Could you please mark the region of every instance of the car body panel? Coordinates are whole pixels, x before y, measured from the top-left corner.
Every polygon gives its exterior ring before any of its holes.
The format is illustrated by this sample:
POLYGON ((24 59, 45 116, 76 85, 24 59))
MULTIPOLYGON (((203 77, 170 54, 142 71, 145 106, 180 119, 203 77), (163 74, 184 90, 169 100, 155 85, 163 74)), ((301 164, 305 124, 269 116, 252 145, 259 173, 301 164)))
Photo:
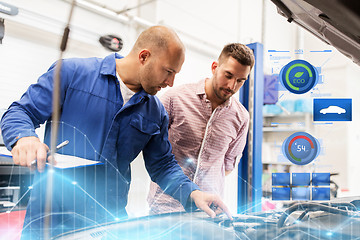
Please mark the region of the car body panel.
POLYGON ((278 13, 287 18, 288 22, 294 22, 307 30, 326 43, 332 45, 349 58, 356 64, 360 65, 360 1, 356 0, 271 0, 278 8, 278 13))

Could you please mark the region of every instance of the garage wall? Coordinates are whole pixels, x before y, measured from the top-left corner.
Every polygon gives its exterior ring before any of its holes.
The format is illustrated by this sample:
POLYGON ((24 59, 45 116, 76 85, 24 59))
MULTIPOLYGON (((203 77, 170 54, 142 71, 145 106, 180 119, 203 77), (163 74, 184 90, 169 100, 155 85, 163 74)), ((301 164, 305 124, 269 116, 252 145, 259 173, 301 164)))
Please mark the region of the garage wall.
MULTIPOLYGON (((19 7, 19 15, 13 17, 0 15, 5 18, 5 35, 2 46, 0 44, 0 64, 1 68, 0 75, 0 108, 6 108, 14 101, 20 98, 30 84, 35 83, 38 77, 48 69, 52 63, 59 58, 59 47, 60 41, 70 7, 69 3, 62 1, 47 1, 12 1, 8 3, 19 7)), ((121 53, 125 54, 130 51, 132 44, 136 38, 138 30, 132 27, 127 23, 125 24, 118 20, 96 14, 81 8, 75 8, 71 28, 70 37, 67 50, 64 55, 65 58, 70 57, 103 57, 111 53, 102 47, 98 41, 99 37, 104 34, 115 33, 121 36, 124 42, 124 47, 121 53)), ((144 207, 145 199, 145 190, 141 188, 143 190, 142 197, 144 207)), ((37 131, 41 136, 44 130, 41 128, 37 131)), ((148 176, 144 174, 144 177, 149 184, 148 176)))
MULTIPOLYGON (((267 50, 271 49, 293 51, 300 48, 304 50, 303 58, 322 70, 323 84, 316 85, 319 90, 315 92, 323 95, 318 97, 328 98, 352 98, 353 121, 349 122, 333 122, 330 124, 314 124, 310 126, 314 131, 314 136, 320 140, 322 144, 322 152, 318 158, 318 162, 314 166, 315 171, 336 173, 340 174, 331 178, 340 186, 338 196, 351 196, 358 195, 360 191, 360 187, 357 183, 358 177, 355 172, 357 172, 359 166, 356 155, 360 140, 359 133, 357 107, 359 103, 358 90, 360 88, 359 67, 335 49, 306 31, 300 28, 294 23, 288 23, 284 17, 272 14, 277 11, 273 3, 266 3, 266 9, 265 44, 264 69, 265 73, 271 73, 271 64, 267 50), (331 50, 331 53, 315 53, 310 51, 321 51, 323 50, 331 50)), ((300 96, 293 94, 285 94, 281 100, 295 99, 300 98, 308 98, 312 101, 313 96, 309 93, 300 96)), ((292 53, 291 60, 296 59, 296 56, 292 53)))
MULTIPOLYGON (((360 67, 353 63, 349 63, 346 68, 346 73, 348 83, 347 86, 347 96, 352 98, 352 121, 347 129, 347 136, 348 134, 347 143, 348 143, 347 150, 347 164, 345 164, 347 173, 344 177, 346 177, 349 192, 344 192, 344 195, 353 196, 359 196, 360 194, 359 176, 360 168, 358 153, 360 144, 360 129, 359 125, 360 119, 360 112, 358 111, 360 104, 360 96, 359 92, 360 88, 360 67)), ((343 83, 343 78, 340 78, 335 81, 343 83)))
MULTIPOLYGON (((221 2, 215 1, 163 1, 155 2, 137 10, 130 11, 131 14, 136 14, 143 20, 144 24, 163 24, 173 26, 187 47, 186 59, 181 72, 176 78, 175 85, 192 82, 211 75, 210 68, 212 61, 216 59, 224 44, 242 39, 245 44, 255 40, 260 41, 261 1, 253 1, 252 5, 243 1, 233 1, 229 0, 221 2), (249 20, 254 14, 259 17, 249 20)), ((47 1, 43 0, 15 0, 5 2, 19 7, 19 15, 13 17, 5 15, 1 15, 5 20, 5 37, 0 48, 0 65, 3 69, 0 73, 0 108, 6 108, 14 101, 20 98, 29 85, 36 82, 38 77, 59 57, 58 47, 62 33, 70 8, 69 2, 58 0, 47 1)), ((112 33, 118 33, 124 40, 124 48, 121 52, 124 56, 128 53, 139 32, 143 30, 145 26, 137 24, 133 18, 118 18, 82 6, 75 8, 72 20, 70 38, 67 51, 63 57, 89 57, 94 56, 103 57, 109 54, 97 41, 100 35, 112 33)), ((128 210, 130 215, 134 216, 145 215, 147 211, 145 200, 149 183, 149 178, 144 168, 141 155, 133 163, 133 182, 130 193, 128 210)), ((233 173, 234 179, 228 183, 230 196, 228 198, 235 212, 236 207, 236 173, 233 173)))
MULTIPOLYGON (((5 18, 5 35, 2 46, 0 44, 0 65, 2 69, 0 73, 1 92, 0 97, 0 108, 8 107, 11 102, 18 99, 31 83, 35 83, 40 75, 47 70, 50 65, 59 58, 59 47, 60 41, 69 10, 69 4, 62 1, 11 1, 9 3, 19 7, 19 15, 13 17, 6 15, 0 15, 5 18), (58 9, 63 9, 63 11, 58 11, 58 9)), ((72 24, 68 49, 63 57, 86 57, 95 56, 102 57, 110 54, 97 42, 100 35, 110 32, 114 32, 122 27, 125 31, 125 36, 129 33, 134 34, 122 24, 93 14, 77 8, 74 13, 73 26, 72 24), (82 16, 91 20, 92 21, 82 21, 82 16), (98 22, 103 22, 108 27, 102 27, 98 22)), ((124 50, 129 49, 129 45, 125 45, 124 50)), ((129 42, 129 38, 125 38, 124 41, 129 42)))
MULTIPOLYGON (((271 68, 267 51, 273 49, 294 50, 299 46, 298 39, 298 29, 295 24, 290 24, 282 17, 277 14, 275 6, 269 1, 255 0, 251 1, 241 0, 226 0, 222 1, 210 0, 158 0, 151 4, 128 13, 136 16, 142 20, 143 24, 139 24, 134 18, 125 15, 118 17, 83 7, 76 7, 72 21, 70 40, 64 57, 103 57, 109 54, 98 42, 99 36, 111 33, 116 33, 124 39, 124 47, 120 54, 127 55, 139 32, 143 30, 146 24, 164 24, 173 27, 184 42, 187 49, 185 62, 180 73, 176 76, 175 85, 197 81, 202 78, 211 76, 210 65, 216 59, 224 44, 237 41, 244 43, 259 42, 264 41, 264 60, 265 72, 269 72, 271 68), (262 7, 265 2, 266 9, 264 22, 262 18, 262 7)), ((20 7, 19 15, 14 17, 0 14, 5 20, 5 37, 0 48, 0 108, 7 108, 11 102, 18 99, 31 83, 35 83, 37 79, 59 56, 58 48, 63 29, 71 6, 67 1, 59 0, 13 0, 4 2, 20 7)), ((149 178, 144 168, 141 155, 133 163, 133 182, 130 190, 128 211, 131 216, 138 216, 147 214, 146 196, 149 184, 149 178)), ((225 200, 232 212, 236 213, 237 173, 233 172, 227 179, 225 200)), ((314 37, 306 35, 305 47, 312 46, 321 42, 314 37)), ((356 77, 356 70, 347 70, 347 74, 349 81, 356 77)), ((343 76, 342 71, 333 71, 331 77, 335 80, 343 76)), ((359 140, 359 134, 354 132, 348 134, 351 138, 359 140)), ((353 95, 357 84, 343 91, 351 91, 353 95)), ((355 157, 355 150, 350 150, 349 154, 355 157)), ((347 94, 343 93, 338 96, 347 94)))

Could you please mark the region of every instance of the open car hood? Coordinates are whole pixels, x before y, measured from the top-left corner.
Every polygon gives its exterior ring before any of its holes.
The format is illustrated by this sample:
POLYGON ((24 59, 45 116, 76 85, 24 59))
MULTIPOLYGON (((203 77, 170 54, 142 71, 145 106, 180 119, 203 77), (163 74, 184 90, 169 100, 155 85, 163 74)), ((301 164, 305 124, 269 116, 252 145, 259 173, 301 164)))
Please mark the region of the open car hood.
POLYGON ((292 239, 360 239, 360 197, 351 197, 347 198, 338 198, 333 200, 322 202, 313 202, 309 201, 284 203, 287 208, 282 211, 274 211, 245 214, 241 214, 234 216, 232 221, 222 215, 213 219, 202 212, 186 213, 182 212, 148 216, 115 222, 111 222, 64 233, 55 237, 54 240, 71 240, 75 239, 80 240, 121 240, 167 240, 171 239, 188 240, 235 240, 242 239, 246 240, 269 239, 285 240, 292 239))
POLYGON ((286 17, 289 22, 294 22, 304 28, 328 44, 332 45, 358 65, 360 65, 360 0, 270 0, 278 7, 278 13, 283 16, 286 17))

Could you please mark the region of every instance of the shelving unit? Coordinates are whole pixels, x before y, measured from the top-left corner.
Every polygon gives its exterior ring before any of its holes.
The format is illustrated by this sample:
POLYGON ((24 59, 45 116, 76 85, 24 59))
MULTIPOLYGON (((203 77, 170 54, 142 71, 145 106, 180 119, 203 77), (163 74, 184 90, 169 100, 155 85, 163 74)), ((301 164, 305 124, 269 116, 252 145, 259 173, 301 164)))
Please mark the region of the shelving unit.
POLYGON ((296 132, 301 131, 305 132, 306 130, 306 128, 305 127, 291 128, 287 128, 283 127, 285 128, 269 127, 263 127, 263 132, 296 132))
POLYGON ((289 166, 294 165, 289 161, 284 158, 283 160, 279 160, 279 154, 281 154, 281 149, 282 143, 287 137, 296 132, 307 132, 311 133, 313 129, 312 120, 312 113, 293 113, 289 114, 280 114, 276 115, 272 114, 263 114, 263 150, 262 163, 270 165, 289 166))
POLYGON ((310 113, 294 113, 292 114, 283 114, 275 115, 271 114, 263 115, 263 132, 287 132, 310 131, 311 129, 312 114, 310 113))
POLYGON ((285 158, 279 160, 279 156, 281 159, 282 144, 285 139, 292 134, 296 132, 306 132, 310 133, 313 132, 313 127, 312 120, 313 116, 312 113, 308 113, 298 112, 300 113, 282 114, 263 114, 263 153, 262 157, 263 169, 263 190, 266 191, 271 192, 271 174, 273 171, 278 172, 292 172, 293 167, 297 170, 304 166, 296 166, 285 158))

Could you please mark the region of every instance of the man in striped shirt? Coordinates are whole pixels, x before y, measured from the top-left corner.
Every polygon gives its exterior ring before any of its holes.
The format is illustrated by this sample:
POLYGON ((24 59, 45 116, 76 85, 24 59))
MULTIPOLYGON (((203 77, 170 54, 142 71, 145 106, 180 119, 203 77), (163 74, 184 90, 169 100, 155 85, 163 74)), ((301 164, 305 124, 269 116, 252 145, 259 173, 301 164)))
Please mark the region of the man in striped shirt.
MULTIPOLYGON (((237 43, 232 43, 224 47, 217 61, 213 62, 211 66, 213 77, 204 79, 196 83, 187 84, 170 89, 160 97, 162 102, 166 109, 169 116, 169 139, 172 145, 175 158, 187 176, 197 184, 204 191, 223 196, 225 176, 235 168, 236 159, 241 157, 246 143, 249 121, 249 113, 236 97, 232 97, 241 87, 245 82, 254 64, 254 57, 252 51, 247 46, 237 43)), ((157 184, 152 181, 148 198, 151 214, 185 211, 179 202, 163 192, 157 184)))

